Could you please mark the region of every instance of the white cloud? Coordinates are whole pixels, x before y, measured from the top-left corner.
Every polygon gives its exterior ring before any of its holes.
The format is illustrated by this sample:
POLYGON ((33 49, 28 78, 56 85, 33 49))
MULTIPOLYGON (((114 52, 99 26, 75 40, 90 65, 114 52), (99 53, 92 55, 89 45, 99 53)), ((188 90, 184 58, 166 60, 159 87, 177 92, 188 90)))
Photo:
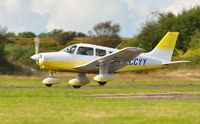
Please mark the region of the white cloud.
POLYGON ((30 5, 29 1, 25 0, 1 0, 0 5, 1 10, 0 13, 0 26, 7 26, 9 31, 13 31, 17 33, 19 32, 28 31, 32 31, 37 33, 43 31, 45 31, 43 27, 41 27, 45 25, 45 23, 46 23, 44 18, 39 16, 40 15, 36 14, 30 10, 30 5))
POLYGON ((17 0, 5 0, 1 1, 4 6, 6 10, 9 14, 16 14, 14 15, 19 14, 20 10, 20 2, 17 0))
POLYGON ((183 10, 187 10, 197 6, 200 5, 200 0, 177 0, 175 1, 170 5, 166 8, 165 7, 165 11, 173 12, 174 14, 178 14, 179 13, 183 10))
POLYGON ((50 0, 52 1, 46 0, 32 0, 31 3, 31 9, 32 11, 41 15, 44 15, 50 13, 54 10, 54 7, 56 7, 57 3, 59 0, 50 0))
POLYGON ((126 11, 125 6, 121 1, 107 0, 83 0, 85 1, 77 0, 59 0, 51 2, 46 2, 45 0, 41 3, 40 1, 36 0, 32 1, 32 10, 37 13, 41 15, 48 15, 47 23, 46 27, 48 31, 49 31, 55 28, 63 28, 67 30, 75 30, 87 32, 88 30, 92 29, 93 25, 101 21, 114 20, 114 22, 126 21, 127 22, 128 17, 128 13, 124 13, 122 12, 126 11))
POLYGON ((157 11, 164 12, 171 11, 176 14, 183 10, 183 8, 188 9, 197 5, 200 5, 200 0, 168 0, 164 1, 158 0, 1 0, 0 5, 1 10, 0 13, 0 26, 7 26, 11 31, 20 32, 29 30, 38 33, 51 30, 55 28, 61 28, 65 30, 70 30, 81 31, 87 33, 88 30, 92 30, 92 28, 96 23, 104 21, 111 20, 115 23, 119 23, 122 29, 120 34, 123 36, 131 36, 138 33, 138 30, 145 21, 151 17, 151 11, 157 11))

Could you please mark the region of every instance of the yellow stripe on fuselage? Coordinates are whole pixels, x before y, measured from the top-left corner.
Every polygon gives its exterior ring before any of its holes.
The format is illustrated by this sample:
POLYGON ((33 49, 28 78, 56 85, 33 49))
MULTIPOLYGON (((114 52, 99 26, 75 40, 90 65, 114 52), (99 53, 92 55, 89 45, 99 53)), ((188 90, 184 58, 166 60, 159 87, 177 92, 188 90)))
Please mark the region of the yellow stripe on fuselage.
MULTIPOLYGON (((76 66, 83 65, 81 64, 85 64, 88 62, 86 61, 45 61, 39 63, 40 67, 46 69, 56 71, 64 71, 79 72, 83 72, 81 71, 73 68, 76 66)), ((128 65, 116 71, 117 72, 122 72, 133 71, 142 70, 153 69, 162 68, 165 66, 159 65, 128 65)), ((90 72, 90 70, 87 71, 90 72)))
POLYGON ((74 69, 74 67, 80 65, 88 63, 87 61, 41 61, 43 62, 39 62, 40 67, 45 69, 59 71, 68 71, 77 72, 81 72, 81 71, 74 69))
POLYGON ((116 71, 117 72, 124 72, 133 71, 144 70, 153 69, 164 68, 164 66, 162 65, 128 65, 116 71))

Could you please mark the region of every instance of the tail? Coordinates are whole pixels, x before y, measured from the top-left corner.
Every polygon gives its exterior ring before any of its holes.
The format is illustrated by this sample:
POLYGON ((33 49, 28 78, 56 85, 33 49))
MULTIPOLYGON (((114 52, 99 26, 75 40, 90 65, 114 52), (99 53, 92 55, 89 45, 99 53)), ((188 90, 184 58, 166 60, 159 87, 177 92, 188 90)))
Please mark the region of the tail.
POLYGON ((180 32, 168 32, 162 39, 154 49, 148 53, 151 56, 164 60, 170 62, 172 57, 172 56, 175 46, 179 33, 180 32))

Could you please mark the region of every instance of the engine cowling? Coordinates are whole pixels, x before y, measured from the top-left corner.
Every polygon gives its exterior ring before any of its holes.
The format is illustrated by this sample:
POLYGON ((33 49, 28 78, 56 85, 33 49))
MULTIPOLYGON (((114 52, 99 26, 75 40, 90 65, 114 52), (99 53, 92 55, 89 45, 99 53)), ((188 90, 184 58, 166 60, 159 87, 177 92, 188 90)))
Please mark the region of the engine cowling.
POLYGON ((104 82, 111 81, 113 79, 113 75, 109 74, 98 74, 100 75, 96 75, 93 79, 98 82, 104 82))
POLYGON ((42 82, 44 84, 57 84, 61 82, 60 79, 56 78, 48 77, 49 78, 45 78, 42 82))

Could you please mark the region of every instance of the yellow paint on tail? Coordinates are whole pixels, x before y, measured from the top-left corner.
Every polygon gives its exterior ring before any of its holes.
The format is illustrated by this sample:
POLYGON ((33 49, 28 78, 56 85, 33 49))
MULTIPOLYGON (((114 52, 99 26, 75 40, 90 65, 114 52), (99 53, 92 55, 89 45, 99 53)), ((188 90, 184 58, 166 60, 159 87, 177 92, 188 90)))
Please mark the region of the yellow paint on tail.
POLYGON ((156 48, 165 49, 174 49, 176 43, 177 37, 178 39, 179 32, 168 32, 162 39, 156 47, 156 48))

